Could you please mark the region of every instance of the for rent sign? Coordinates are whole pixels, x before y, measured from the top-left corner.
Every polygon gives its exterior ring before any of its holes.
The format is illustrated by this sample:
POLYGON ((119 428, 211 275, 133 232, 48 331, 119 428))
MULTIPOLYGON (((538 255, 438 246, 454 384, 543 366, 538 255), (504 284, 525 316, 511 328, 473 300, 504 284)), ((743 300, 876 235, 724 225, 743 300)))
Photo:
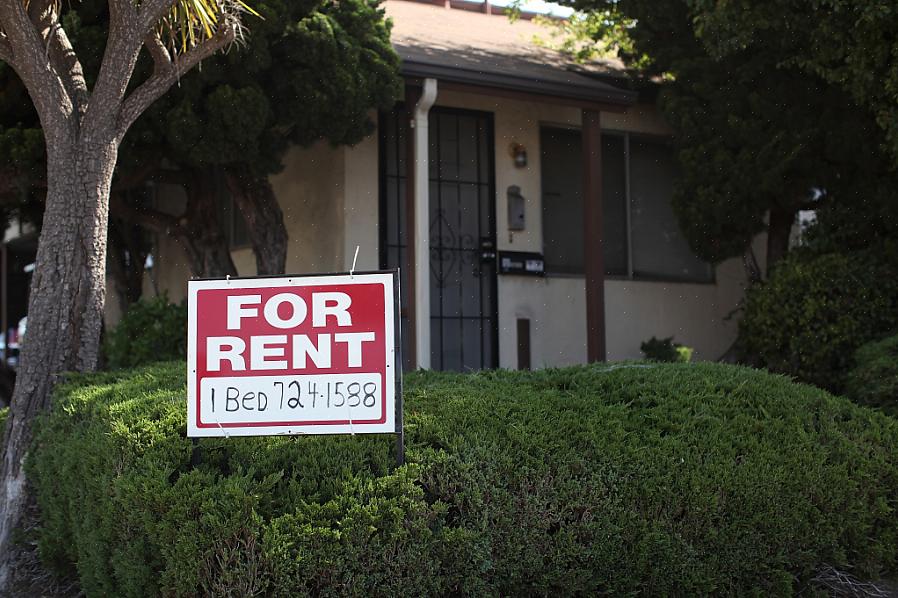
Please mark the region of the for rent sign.
POLYGON ((397 412, 400 389, 398 345, 398 283, 395 271, 346 275, 189 281, 188 364, 188 436, 300 434, 387 433, 400 432, 401 414, 397 412))

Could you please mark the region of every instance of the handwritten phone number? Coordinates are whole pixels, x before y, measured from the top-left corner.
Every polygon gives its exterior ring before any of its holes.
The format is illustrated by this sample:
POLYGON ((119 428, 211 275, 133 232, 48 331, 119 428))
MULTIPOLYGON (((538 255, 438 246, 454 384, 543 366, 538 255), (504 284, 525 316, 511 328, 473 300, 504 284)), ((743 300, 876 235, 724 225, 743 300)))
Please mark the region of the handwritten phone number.
POLYGON ((286 383, 279 381, 273 382, 274 391, 254 390, 246 390, 230 385, 225 388, 223 393, 216 393, 216 387, 210 388, 212 414, 223 407, 225 412, 248 411, 257 411, 262 412, 272 409, 283 410, 287 408, 291 410, 341 408, 374 407, 380 394, 379 384, 375 382, 348 382, 340 381, 319 383, 311 379, 303 383, 294 380, 286 383))

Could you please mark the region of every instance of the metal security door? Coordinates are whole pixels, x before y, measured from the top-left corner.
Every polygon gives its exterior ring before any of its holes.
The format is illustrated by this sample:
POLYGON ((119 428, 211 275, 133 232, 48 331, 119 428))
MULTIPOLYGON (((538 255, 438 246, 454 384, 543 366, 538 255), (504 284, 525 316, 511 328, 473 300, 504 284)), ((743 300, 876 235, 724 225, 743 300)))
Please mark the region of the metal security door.
MULTIPOLYGON (((434 369, 459 371, 495 368, 498 363, 495 252, 495 199, 492 116, 487 113, 435 108, 430 113, 430 175, 430 240, 431 364, 434 369)), ((381 267, 405 269, 407 245, 405 203, 406 199, 407 139, 401 110, 380 116, 381 209, 381 267)), ((407 305, 412 294, 403 272, 401 284, 403 305, 407 305)), ((403 318, 403 352, 408 357, 407 319, 403 318)))
POLYGON ((492 131, 491 114, 443 109, 434 109, 430 116, 430 249, 431 271, 431 363, 435 369, 459 371, 497 367, 497 356, 495 214, 492 131))

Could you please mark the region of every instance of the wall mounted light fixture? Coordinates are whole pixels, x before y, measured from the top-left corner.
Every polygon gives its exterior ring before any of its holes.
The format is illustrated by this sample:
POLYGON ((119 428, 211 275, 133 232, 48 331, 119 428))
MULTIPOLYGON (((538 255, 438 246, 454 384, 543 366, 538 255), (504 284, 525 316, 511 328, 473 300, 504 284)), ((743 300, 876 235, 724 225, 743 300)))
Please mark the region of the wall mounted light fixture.
POLYGON ((513 159, 516 167, 523 168, 527 166, 527 152, 525 147, 521 144, 516 142, 512 142, 509 148, 509 152, 513 159))

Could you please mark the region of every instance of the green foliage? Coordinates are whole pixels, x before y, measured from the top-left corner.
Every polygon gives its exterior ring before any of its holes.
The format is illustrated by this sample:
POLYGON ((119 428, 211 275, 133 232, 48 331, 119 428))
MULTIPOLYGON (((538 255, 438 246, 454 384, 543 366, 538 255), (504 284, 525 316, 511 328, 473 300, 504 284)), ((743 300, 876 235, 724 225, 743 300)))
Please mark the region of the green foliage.
MULTIPOLYGON (((371 110, 390 108, 402 92, 398 58, 389 42, 389 26, 377 1, 367 0, 267 0, 252 5, 264 19, 254 20, 245 45, 238 51, 216 55, 205 61, 139 119, 124 140, 119 170, 123 174, 139 170, 161 153, 183 168, 226 167, 237 164, 247 166, 257 175, 266 175, 280 171, 283 157, 291 143, 306 145, 325 139, 336 145, 356 144, 372 131, 371 110)), ((148 71, 151 67, 147 61, 139 67, 148 71)), ((101 20, 94 27, 105 27, 101 20)))
POLYGON ((63 572, 76 573, 87 596, 295 595, 630 595, 785 594, 803 591, 816 570, 826 564, 865 577, 896 570, 898 555, 898 467, 892 457, 898 449, 898 421, 811 387, 756 370, 713 364, 625 364, 527 372, 485 372, 467 375, 418 373, 406 376, 407 466, 395 468, 392 436, 202 439, 195 445, 185 437, 185 365, 177 363, 138 370, 73 378, 57 390, 54 411, 40 420, 28 469, 43 517, 39 547, 44 560, 63 572))
POLYGON ((780 53, 780 65, 797 68, 831 82, 851 94, 863 109, 874 116, 886 134, 893 158, 898 164, 898 70, 894 67, 895 46, 894 41, 898 36, 898 7, 889 0, 779 0, 750 3, 721 2, 714 0, 690 0, 698 38, 713 54, 721 56, 756 51, 770 41, 774 41, 780 53))
POLYGON ((879 408, 892 415, 898 415, 898 335, 862 345, 855 354, 854 359, 856 365, 849 372, 846 380, 845 389, 846 396, 861 404, 879 408))
POLYGON ((560 19, 545 17, 536 17, 535 21, 550 30, 550 39, 538 37, 533 41, 539 45, 560 51, 580 63, 623 55, 630 57, 629 64, 634 68, 639 69, 648 66, 649 57, 645 55, 637 56, 635 46, 628 31, 636 25, 632 20, 627 18, 614 8, 603 11, 597 11, 582 13, 573 13, 568 19, 560 19))
MULTIPOLYGON (((620 54, 630 66, 641 66, 645 75, 663 79, 657 101, 672 130, 681 170, 672 205, 686 237, 697 256, 714 263, 744 254, 755 236, 769 229, 767 215, 772 209, 784 215, 785 224, 798 211, 839 204, 857 220, 873 217, 869 205, 890 198, 898 179, 883 148, 886 137, 862 99, 836 82, 791 62, 795 40, 832 16, 813 6, 793 2, 753 3, 749 10, 743 2, 713 2, 709 0, 571 0, 567 3, 596 18, 616 20, 632 41, 632 49, 620 54), (735 27, 711 31, 708 19, 711 14, 721 14, 720 21, 743 23, 749 14, 763 13, 770 21, 745 24, 748 36, 735 27)), ((595 27, 592 35, 601 42, 616 39, 615 26, 595 27)), ((813 36, 813 48, 831 47, 818 42, 827 35, 813 36)), ((774 239, 785 239, 787 235, 780 230, 774 239)), ((846 29, 854 21, 842 21, 846 29)))
POLYGON ((841 391, 847 371, 852 366, 854 352, 861 345, 898 327, 898 261, 884 250, 869 250, 850 253, 817 255, 800 253, 791 255, 776 268, 767 282, 749 289, 746 298, 745 311, 740 323, 740 337, 748 354, 759 359, 761 364, 776 372, 781 372, 834 391, 841 391))
POLYGON ((155 362, 186 358, 187 316, 186 303, 170 304, 166 295, 153 298, 143 299, 131 305, 118 324, 107 336, 105 347, 107 366, 111 369, 130 368, 155 362))
POLYGON ((664 339, 658 339, 654 336, 646 342, 641 343, 640 349, 645 359, 658 362, 676 362, 685 363, 691 361, 694 349, 682 345, 678 343, 673 343, 673 337, 669 337, 664 339))

